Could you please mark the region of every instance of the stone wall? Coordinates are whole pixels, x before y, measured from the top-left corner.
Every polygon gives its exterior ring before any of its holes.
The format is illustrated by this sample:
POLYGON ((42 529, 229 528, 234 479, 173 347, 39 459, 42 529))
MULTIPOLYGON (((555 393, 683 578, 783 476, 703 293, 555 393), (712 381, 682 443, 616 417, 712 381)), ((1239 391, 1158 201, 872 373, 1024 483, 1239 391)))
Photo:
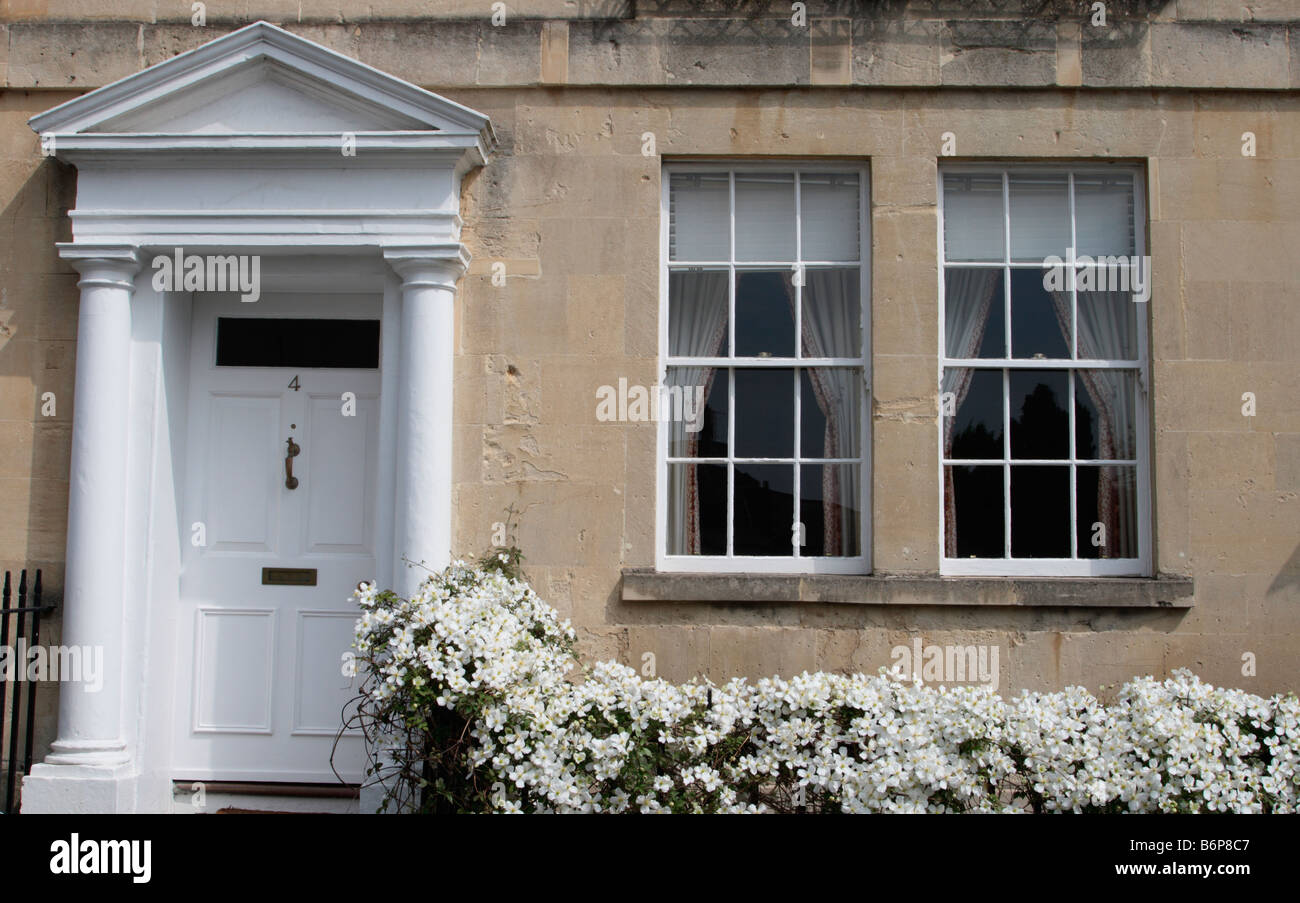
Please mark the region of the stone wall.
MULTIPOLYGON (((491 115, 501 146, 493 163, 468 179, 463 201, 472 265, 458 300, 456 455, 457 542, 466 554, 483 550, 508 504, 523 512, 518 536, 537 589, 576 623, 587 655, 616 657, 640 667, 651 652, 663 677, 787 674, 809 668, 876 670, 919 633, 927 643, 999 644, 1003 690, 1104 684, 1187 665, 1211 681, 1267 693, 1300 685, 1300 350, 1300 317, 1293 294, 1300 277, 1300 12, 1287 0, 1111 1, 1106 28, 1090 25, 1084 3, 1019 0, 808 3, 808 27, 790 23, 790 4, 548 0, 510 4, 507 25, 491 25, 491 3, 375 0, 358 16, 345 1, 208 3, 206 27, 189 25, 188 3, 0 0, 0 531, 0 565, 43 567, 51 599, 61 592, 77 307, 76 275, 54 255, 75 198, 76 171, 44 159, 26 120, 36 113, 261 17, 491 115), (1155 287, 1152 303, 1153 490, 1158 571, 1195 578, 1194 607, 1184 609, 1035 606, 623 601, 621 571, 653 566, 655 426, 596 422, 596 386, 655 381, 658 317, 658 214, 663 160, 691 156, 842 157, 871 164, 873 309, 873 551, 877 574, 930 575, 938 571, 936 174, 941 134, 950 130, 962 160, 1123 159, 1145 164, 1155 287), (1241 416, 1241 394, 1256 393, 1257 416, 1241 416), (1257 156, 1241 156, 1244 131, 1256 133, 1257 156), (1242 675, 1244 652, 1258 656, 1258 676, 1242 675), (657 156, 642 155, 643 133, 655 134, 657 156), (506 285, 492 285, 491 264, 505 264, 506 285), (54 392, 55 412, 42 415, 44 393, 54 392)), ((52 733, 53 692, 45 694, 41 749, 52 733)))
POLYGON ((456 92, 454 97, 492 115, 502 153, 466 190, 467 240, 477 259, 462 285, 457 427, 458 537, 464 549, 485 549, 508 504, 523 512, 519 537, 537 588, 577 624, 590 653, 640 665, 648 651, 665 677, 757 675, 814 668, 874 669, 890 663, 889 650, 920 632, 928 643, 1000 644, 1004 688, 1113 684, 1133 675, 1188 666, 1212 681, 1266 691, 1295 687, 1300 676, 1293 639, 1300 622, 1300 402, 1300 319, 1290 296, 1300 274, 1292 249, 1300 240, 1300 103, 1293 94, 1004 92, 799 89, 781 91, 536 89, 456 92), (869 159, 872 177, 873 383, 873 557, 877 574, 930 575, 938 570, 937 283, 936 193, 939 135, 951 130, 965 159, 1122 159, 1146 161, 1154 294, 1151 306, 1155 527, 1158 571, 1196 578, 1195 604, 1190 611, 801 603, 679 603, 622 601, 620 569, 654 567, 655 424, 597 423, 594 391, 603 384, 655 382, 660 159, 640 154, 646 130, 666 157, 772 155, 869 159), (1257 133, 1257 157, 1241 156, 1241 133, 1257 133), (1241 675, 1244 652, 1256 653, 1259 676, 1241 675), (492 263, 506 263, 506 286, 492 286, 492 263), (1243 417, 1241 395, 1256 394, 1257 416, 1243 417))

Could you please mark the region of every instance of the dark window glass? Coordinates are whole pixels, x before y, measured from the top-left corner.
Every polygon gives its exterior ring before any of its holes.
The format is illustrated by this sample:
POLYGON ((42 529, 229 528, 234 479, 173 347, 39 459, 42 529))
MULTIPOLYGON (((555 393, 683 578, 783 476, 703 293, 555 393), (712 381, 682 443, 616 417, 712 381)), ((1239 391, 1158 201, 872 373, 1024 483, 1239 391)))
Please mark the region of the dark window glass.
POLYGON ((216 366, 261 367, 291 367, 329 369, 377 369, 379 365, 379 320, 280 318, 236 318, 220 317, 217 326, 216 366))
POLYGON ((1070 467, 1025 465, 1011 468, 1011 555, 1018 558, 1070 558, 1070 467))
POLYGON ((734 554, 744 556, 789 556, 793 554, 794 522, 793 465, 736 463, 734 467, 735 495, 734 554))
POLYGON ((1012 354, 1014 358, 1041 358, 1070 359, 1069 318, 1069 293, 1060 293, 1054 298, 1044 287, 1044 272, 1036 269, 1012 269, 1011 274, 1012 354))
POLYGON ((1011 415, 1011 454, 1014 459, 1055 459, 1069 457, 1068 372, 1063 370, 1011 370, 1009 380, 1011 415))
POLYGON ((860 523, 859 502, 859 464, 812 464, 801 466, 800 491, 801 531, 797 534, 803 541, 802 554, 806 556, 856 556, 861 554, 859 538, 860 523))
POLYGON ((735 420, 735 453, 737 457, 756 458, 787 458, 794 455, 794 374, 792 369, 738 369, 734 370, 736 415, 735 420))
POLYGON ((1139 557, 1136 468, 1121 466, 1108 467, 1078 466, 1077 471, 1077 553, 1079 558, 1134 558, 1139 557))
POLYGON ((946 487, 951 496, 947 517, 955 518, 956 546, 956 557, 1001 558, 1005 554, 1004 519, 1004 475, 1002 466, 949 466, 946 487))
POLYGON ((956 375, 955 384, 958 388, 968 379, 969 388, 956 411, 956 417, 944 417, 945 428, 951 431, 948 437, 951 457, 973 459, 1000 459, 1004 456, 1003 437, 1003 370, 974 370, 955 368, 948 372, 956 375))
POLYGON ((725 555, 727 542, 727 467, 720 464, 674 464, 668 464, 669 476, 669 522, 675 526, 669 533, 668 553, 676 555, 725 555), (699 503, 693 514, 683 506, 683 500, 698 495, 699 503))
POLYGON ((756 271, 738 271, 736 275, 736 357, 795 357, 796 351, 794 313, 791 300, 793 291, 787 287, 790 272, 756 271))

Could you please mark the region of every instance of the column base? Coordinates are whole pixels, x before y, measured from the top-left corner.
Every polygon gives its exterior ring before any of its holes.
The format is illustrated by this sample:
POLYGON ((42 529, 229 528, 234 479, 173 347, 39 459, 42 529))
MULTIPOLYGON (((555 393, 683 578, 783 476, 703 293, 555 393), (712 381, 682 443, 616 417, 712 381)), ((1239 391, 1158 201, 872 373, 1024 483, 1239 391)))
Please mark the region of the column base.
POLYGON ((59 764, 44 762, 33 766, 31 773, 23 779, 20 811, 25 814, 81 814, 136 812, 138 775, 128 764, 105 765, 59 764))

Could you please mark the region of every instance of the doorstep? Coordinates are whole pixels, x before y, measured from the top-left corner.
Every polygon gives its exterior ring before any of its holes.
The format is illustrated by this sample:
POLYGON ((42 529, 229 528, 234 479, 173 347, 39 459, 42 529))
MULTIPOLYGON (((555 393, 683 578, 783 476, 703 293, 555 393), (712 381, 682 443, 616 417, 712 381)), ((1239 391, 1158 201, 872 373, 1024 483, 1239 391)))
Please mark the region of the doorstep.
POLYGON ((173 814, 358 814, 360 810, 360 787, 349 785, 284 784, 210 781, 174 781, 173 786, 173 814))

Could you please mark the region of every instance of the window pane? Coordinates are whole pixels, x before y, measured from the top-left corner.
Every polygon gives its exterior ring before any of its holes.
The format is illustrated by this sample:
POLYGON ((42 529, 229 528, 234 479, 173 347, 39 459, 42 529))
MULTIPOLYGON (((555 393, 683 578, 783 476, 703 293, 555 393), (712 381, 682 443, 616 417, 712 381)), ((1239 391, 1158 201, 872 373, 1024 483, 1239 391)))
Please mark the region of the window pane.
MULTIPOLYGON (((794 371, 788 368, 772 369, 739 369, 735 369, 735 454, 739 457, 793 457, 794 397, 794 371)), ((787 533, 791 522, 787 521, 787 533)))
POLYGON ((945 408, 945 455, 951 458, 997 460, 1004 458, 1003 429, 1003 370, 978 370, 966 368, 947 368, 945 372, 943 385, 944 393, 951 393, 951 408, 945 408), (955 416, 946 416, 948 410, 955 410, 955 416))
POLYGON ((725 261, 730 259, 730 195, 729 178, 726 173, 674 174, 670 177, 670 198, 669 255, 671 260, 702 260, 725 261))
POLYGON ((945 333, 946 355, 951 358, 1001 358, 1005 356, 1005 317, 1004 270, 997 268, 950 268, 945 270, 945 333))
POLYGON ((860 357, 862 352, 862 310, 860 298, 860 269, 855 268, 804 269, 805 283, 802 289, 802 329, 801 352, 804 357, 860 357))
POLYGON ((974 558, 1003 558, 1005 553, 1004 514, 1004 472, 1002 466, 946 466, 945 471, 945 523, 946 527, 945 554, 949 557, 974 558))
POLYGON ((1011 370, 1009 374, 1011 429, 1010 444, 1012 458, 1027 459, 1052 459, 1069 457, 1068 370, 1011 370))
POLYGON ((800 553, 805 556, 834 556, 853 557, 861 554, 860 529, 860 481, 861 467, 857 464, 814 464, 800 466, 800 522, 803 527, 801 534, 804 543, 800 553))
POLYGON ((219 317, 217 325, 216 366, 377 369, 379 365, 380 339, 380 324, 379 320, 219 317))
POLYGON ((705 270, 694 269, 669 271, 669 354, 673 356, 702 357, 727 356, 728 322, 728 276, 726 270, 705 270))
POLYGON ((726 464, 668 464, 668 494, 667 555, 726 555, 727 471, 726 464))
POLYGON ((1047 292, 1044 287, 1044 270, 1012 269, 1011 274, 1012 354, 1013 358, 1031 358, 1070 359, 1069 323, 1070 319, 1070 292, 1047 292))
POLYGON ((1070 467, 1025 465, 1011 467, 1011 557, 1024 558, 1070 558, 1070 467))
POLYGON ((861 371, 856 368, 814 368, 801 370, 801 458, 847 458, 859 456, 863 404, 861 371))
POLYGON ((1011 244, 1011 259, 1019 261, 1040 261, 1051 255, 1064 257, 1070 244, 1068 177, 1063 173, 1021 173, 1009 175, 1009 189, 1011 244))
POLYGON ((778 556, 789 556, 793 554, 794 529, 794 495, 793 491, 794 465, 786 465, 737 463, 735 467, 734 482, 735 488, 733 550, 735 555, 778 556))
POLYGON ((1136 253, 1134 235, 1134 190, 1132 174, 1075 175, 1076 254, 1094 257, 1104 255, 1130 256, 1136 253))
POLYGON ((949 261, 1000 261, 1005 259, 1003 187, 1001 174, 945 174, 944 179, 944 225, 945 259, 949 261))
POLYGON ((735 199, 736 259, 740 261, 794 261, 796 256, 795 195, 793 174, 767 173, 739 174, 735 174, 735 199))
POLYGON ((1076 457, 1083 459, 1120 460, 1137 460, 1136 432, 1136 372, 1131 370, 1109 370, 1079 370, 1075 374, 1076 457))
POLYGON ((1139 557, 1136 467, 1114 467, 1078 466, 1077 471, 1077 541, 1079 558, 1134 558, 1139 557))
POLYGON ((796 353, 792 271, 736 271, 736 355, 743 357, 794 357, 796 353))
POLYGON ((727 369, 691 367, 670 367, 666 383, 668 389, 659 403, 670 407, 668 411, 660 410, 660 418, 669 418, 669 457, 727 457, 727 437, 728 373, 727 369), (704 401, 702 413, 698 402, 702 397, 704 401))
POLYGON ((860 236, 859 210, 860 206, 859 181, 857 174, 806 173, 800 175, 800 195, 802 207, 802 256, 803 260, 846 261, 859 260, 860 236))
POLYGON ((1077 294, 1078 328, 1079 332, 1078 355, 1079 359, 1138 360, 1137 335, 1137 315, 1139 306, 1128 292, 1088 291, 1079 290, 1077 294))

